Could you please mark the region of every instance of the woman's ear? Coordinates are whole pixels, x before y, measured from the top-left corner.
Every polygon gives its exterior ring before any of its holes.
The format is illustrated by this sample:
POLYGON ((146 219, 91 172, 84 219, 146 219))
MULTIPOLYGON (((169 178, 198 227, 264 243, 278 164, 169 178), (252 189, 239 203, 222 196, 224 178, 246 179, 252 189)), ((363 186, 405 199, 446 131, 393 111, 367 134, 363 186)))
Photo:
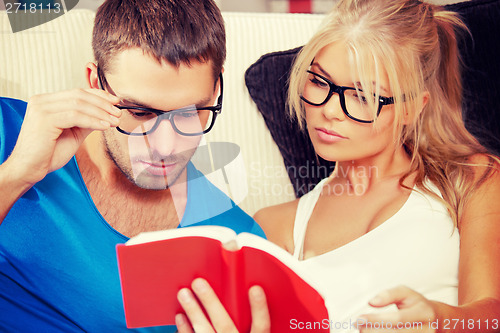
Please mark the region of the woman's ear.
POLYGON ((422 109, 419 113, 423 110, 423 109, 427 104, 430 98, 430 95, 428 91, 424 91, 422 95, 422 109))
MULTIPOLYGON (((430 95, 428 91, 424 91, 420 97, 422 99, 421 108, 417 110, 415 115, 413 116, 416 118, 418 118, 420 114, 423 110, 427 104, 430 98, 430 95)), ((412 120, 407 110, 406 109, 403 118, 403 124, 406 125, 410 124, 412 121, 412 120)))
POLYGON ((90 62, 86 64, 85 72, 86 80, 88 88, 100 89, 99 84, 99 82, 97 72, 97 67, 94 63, 90 62))

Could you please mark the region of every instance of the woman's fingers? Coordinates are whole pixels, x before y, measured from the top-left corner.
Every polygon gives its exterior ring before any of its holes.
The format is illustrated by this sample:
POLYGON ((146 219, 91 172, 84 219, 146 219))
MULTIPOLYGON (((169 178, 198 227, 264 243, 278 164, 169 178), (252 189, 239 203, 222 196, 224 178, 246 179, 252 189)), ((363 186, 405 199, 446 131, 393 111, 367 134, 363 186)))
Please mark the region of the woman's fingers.
POLYGON ((394 288, 383 291, 369 301, 369 304, 375 307, 382 307, 393 304, 399 307, 397 311, 367 314, 362 315, 358 320, 360 333, 364 333, 381 332, 379 333, 396 331, 401 332, 419 332, 421 333, 434 332, 431 326, 432 321, 436 318, 435 310, 430 301, 426 299, 423 295, 405 286, 399 286, 394 288))
POLYGON ((399 308, 399 304, 404 305, 404 303, 407 303, 413 299, 419 294, 409 288, 405 286, 399 286, 383 291, 370 300, 369 304, 376 307, 382 307, 386 306, 390 304, 396 304, 399 308))

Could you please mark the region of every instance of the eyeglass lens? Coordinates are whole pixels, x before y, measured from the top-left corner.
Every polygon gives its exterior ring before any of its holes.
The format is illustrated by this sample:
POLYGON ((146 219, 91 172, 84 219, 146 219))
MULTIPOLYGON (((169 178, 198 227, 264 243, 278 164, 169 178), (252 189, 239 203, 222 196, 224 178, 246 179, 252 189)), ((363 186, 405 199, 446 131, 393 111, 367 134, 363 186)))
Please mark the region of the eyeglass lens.
MULTIPOLYGON (((376 114, 367 102, 366 97, 362 91, 353 89, 346 89, 341 92, 344 96, 344 104, 345 105, 341 105, 345 112, 349 114, 352 117, 362 121, 374 121, 376 114)), ((320 105, 326 102, 331 93, 329 92, 333 87, 319 75, 309 72, 302 96, 305 101, 314 105, 320 105)), ((342 104, 341 97, 339 97, 340 103, 342 104)))
POLYGON ((197 134, 201 134, 211 126, 214 115, 214 112, 210 110, 199 110, 194 107, 190 107, 182 110, 177 110, 164 113, 159 115, 152 112, 132 109, 124 109, 120 123, 120 128, 126 132, 137 135, 147 133, 155 129, 161 121, 169 119, 173 127, 182 134, 192 135, 197 134))

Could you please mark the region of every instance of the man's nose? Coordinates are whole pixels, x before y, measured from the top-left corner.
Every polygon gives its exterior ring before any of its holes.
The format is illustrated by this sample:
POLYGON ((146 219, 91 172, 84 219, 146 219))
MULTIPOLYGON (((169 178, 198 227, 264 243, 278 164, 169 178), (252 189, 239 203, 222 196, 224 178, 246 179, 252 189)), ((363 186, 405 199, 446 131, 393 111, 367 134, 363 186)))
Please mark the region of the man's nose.
POLYGON ((149 144, 151 149, 155 151, 162 156, 167 156, 175 153, 177 140, 180 135, 174 129, 169 119, 162 118, 160 117, 158 125, 154 131, 148 135, 149 144))

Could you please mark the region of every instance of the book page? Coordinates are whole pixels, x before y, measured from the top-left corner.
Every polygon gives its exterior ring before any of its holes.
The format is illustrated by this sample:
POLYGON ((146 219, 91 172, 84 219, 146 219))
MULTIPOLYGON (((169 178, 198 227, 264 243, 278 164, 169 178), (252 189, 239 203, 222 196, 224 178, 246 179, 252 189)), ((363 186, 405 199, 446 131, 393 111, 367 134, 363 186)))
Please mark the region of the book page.
POLYGON ((221 226, 195 226, 189 227, 182 228, 148 232, 143 232, 127 241, 124 245, 131 245, 176 238, 197 236, 215 239, 225 243, 236 238, 236 234, 232 229, 221 226))
POLYGON ((237 235, 237 241, 240 248, 245 247, 249 247, 261 250, 268 253, 280 261, 292 270, 314 288, 319 291, 319 287, 316 282, 315 284, 316 278, 311 275, 308 271, 301 266, 301 262, 293 257, 293 255, 288 252, 284 249, 273 243, 267 240, 252 234, 243 232, 237 235))
MULTIPOLYGON (((252 234, 242 234, 237 235, 241 248, 239 252, 241 264, 238 268, 242 277, 239 288, 247 291, 252 285, 259 285, 265 292, 272 322, 273 332, 290 332, 290 323, 293 319, 312 322, 319 322, 329 317, 325 304, 325 300, 320 290, 313 285, 315 280, 302 264, 285 250, 267 240, 255 238, 252 234)), ((246 318, 249 322, 251 318, 248 298, 247 297, 238 304, 248 314, 246 318)), ((313 332, 319 332, 325 330, 319 329, 313 332)))

